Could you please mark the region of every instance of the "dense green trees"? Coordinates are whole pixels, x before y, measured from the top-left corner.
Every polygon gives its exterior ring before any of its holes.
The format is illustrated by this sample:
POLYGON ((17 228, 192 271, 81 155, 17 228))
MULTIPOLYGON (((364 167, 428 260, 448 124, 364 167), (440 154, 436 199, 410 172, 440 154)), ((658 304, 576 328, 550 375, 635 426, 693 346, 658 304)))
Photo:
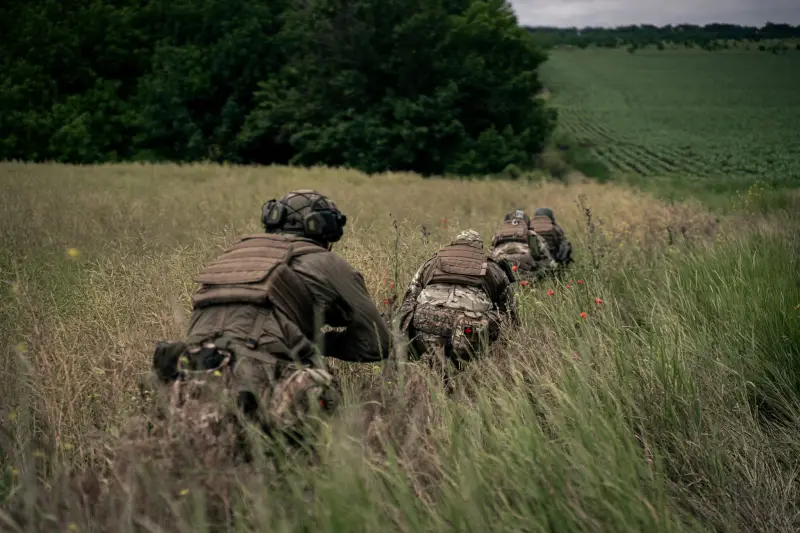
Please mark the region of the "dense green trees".
POLYGON ((49 160, 82 163, 121 160, 215 161, 343 165, 374 172, 392 169, 412 170, 427 174, 452 173, 467 174, 500 172, 510 165, 531 168, 554 125, 554 116, 534 96, 540 87, 535 70, 546 58, 503 0, 6 0, 0 7, 0 159, 49 160))
POLYGON ((695 46, 712 49, 718 47, 719 41, 751 41, 756 42, 800 38, 800 25, 767 23, 762 28, 716 23, 702 26, 689 24, 669 25, 661 27, 652 25, 631 25, 612 28, 568 28, 532 27, 528 28, 539 45, 547 48, 562 45, 570 45, 584 48, 590 45, 613 48, 623 46, 634 49, 650 45, 658 46, 661 42, 670 42, 687 46, 695 46))

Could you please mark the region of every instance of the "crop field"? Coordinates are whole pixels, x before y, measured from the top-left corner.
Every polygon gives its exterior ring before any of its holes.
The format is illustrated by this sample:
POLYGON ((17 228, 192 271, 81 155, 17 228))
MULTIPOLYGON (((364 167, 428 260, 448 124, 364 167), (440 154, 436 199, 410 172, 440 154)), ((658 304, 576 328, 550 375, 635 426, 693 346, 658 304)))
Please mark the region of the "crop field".
POLYGON ((757 181, 776 187, 797 187, 800 182, 800 52, 777 55, 754 51, 730 51, 714 53, 697 50, 640 50, 633 54, 623 50, 590 50, 555 50, 542 69, 543 80, 554 96, 550 102, 558 109, 560 129, 582 146, 589 149, 614 175, 645 178, 679 176, 682 181, 693 180, 723 189, 746 188, 757 181))
POLYGON ((256 531, 296 532, 689 531, 797 531, 800 526, 800 438, 800 284, 797 277, 800 242, 795 211, 764 212, 744 203, 738 212, 719 217, 694 201, 667 203, 619 184, 424 180, 414 175, 392 174, 371 177, 343 170, 159 165, 71 166, 0 164, 0 351, 0 529, 7 531, 123 532, 256 531), (147 379, 154 342, 184 335, 195 273, 239 233, 257 231, 261 202, 295 188, 311 188, 329 195, 349 217, 345 237, 334 249, 361 271, 377 305, 402 291, 420 262, 459 231, 471 227, 488 239, 507 209, 550 206, 574 245, 576 263, 566 278, 518 288, 522 326, 465 371, 455 395, 445 398, 426 370, 410 362, 387 380, 380 365, 334 364, 346 394, 340 413, 321 430, 315 456, 280 454, 244 467, 193 468, 192 460, 150 463, 123 445, 129 421, 154 413, 147 379))

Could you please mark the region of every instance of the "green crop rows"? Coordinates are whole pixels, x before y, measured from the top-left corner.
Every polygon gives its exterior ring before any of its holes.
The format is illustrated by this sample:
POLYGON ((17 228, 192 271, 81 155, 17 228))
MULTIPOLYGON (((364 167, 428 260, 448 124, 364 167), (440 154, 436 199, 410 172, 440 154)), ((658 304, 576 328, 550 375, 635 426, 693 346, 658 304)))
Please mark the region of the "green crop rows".
POLYGON ((644 176, 684 176, 689 179, 709 177, 726 177, 741 183, 759 181, 778 186, 800 186, 800 52, 778 55, 754 51, 712 53, 698 50, 658 51, 654 49, 631 54, 623 50, 555 50, 542 70, 543 81, 553 92, 551 104, 558 109, 560 128, 576 142, 587 148, 614 173, 644 176))

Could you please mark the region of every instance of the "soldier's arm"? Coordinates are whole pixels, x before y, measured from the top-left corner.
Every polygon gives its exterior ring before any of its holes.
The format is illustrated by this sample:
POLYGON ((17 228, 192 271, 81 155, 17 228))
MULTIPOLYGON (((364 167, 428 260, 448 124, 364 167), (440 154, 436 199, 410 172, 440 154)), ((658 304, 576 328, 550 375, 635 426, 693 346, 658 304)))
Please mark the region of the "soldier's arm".
POLYGON ((495 288, 493 298, 501 314, 508 317, 513 324, 519 324, 516 299, 514 291, 514 286, 500 266, 494 263, 490 263, 492 282, 495 288))
POLYGON ((528 241, 528 245, 532 259, 536 262, 542 259, 542 254, 540 248, 539 237, 533 230, 529 230, 528 241))
POLYGON ((323 338, 324 355, 348 361, 359 362, 378 361, 389 356, 390 344, 390 331, 367 290, 363 277, 345 261, 331 252, 330 254, 312 254, 304 257, 295 264, 295 268, 324 309, 325 323, 333 327, 345 327, 344 331, 327 331, 323 338))
POLYGON ((333 335, 325 335, 325 355, 348 361, 366 362, 379 361, 390 356, 391 334, 388 326, 369 294, 362 275, 353 269, 348 276, 342 276, 334 281, 343 304, 350 310, 346 322, 346 330, 333 335))
POLYGON ((557 255, 556 259, 563 264, 567 264, 572 262, 572 248, 571 244, 567 239, 563 230, 559 225, 555 225, 559 240, 559 247, 556 254, 557 255))
POLYGON ((417 270, 404 294, 399 310, 400 329, 404 332, 408 329, 414 311, 416 306, 416 300, 422 290, 422 278, 424 273, 433 260, 429 259, 417 270))

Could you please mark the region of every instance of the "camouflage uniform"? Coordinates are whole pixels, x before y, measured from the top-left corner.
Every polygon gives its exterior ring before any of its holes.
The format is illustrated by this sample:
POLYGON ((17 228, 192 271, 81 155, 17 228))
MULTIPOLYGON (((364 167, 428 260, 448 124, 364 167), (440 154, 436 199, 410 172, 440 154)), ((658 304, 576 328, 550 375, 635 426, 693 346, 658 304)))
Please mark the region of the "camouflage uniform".
POLYGON ((513 276, 509 264, 496 262, 485 257, 481 238, 474 230, 468 230, 459 234, 454 241, 440 250, 420 267, 412 279, 401 304, 399 314, 401 331, 410 339, 412 346, 417 353, 444 363, 450 361, 459 366, 461 362, 468 360, 483 346, 499 338, 501 325, 505 317, 517 324, 516 304, 511 287, 513 276))
POLYGON ((530 224, 531 230, 539 237, 543 247, 547 248, 547 255, 541 258, 539 263, 545 273, 560 273, 573 261, 572 254, 572 245, 567 239, 563 230, 556 222, 552 210, 548 208, 537 208, 530 224))
POLYGON ((517 278, 521 280, 534 280, 540 278, 547 272, 557 268, 557 264, 552 257, 548 246, 544 238, 532 230, 530 218, 523 210, 519 209, 506 215, 503 223, 495 232, 489 252, 489 256, 496 261, 505 260, 513 265, 517 278))
POLYGON ((186 343, 159 343, 154 358, 154 367, 164 383, 170 384, 172 409, 175 419, 208 431, 217 421, 230 419, 219 402, 197 402, 188 410, 186 402, 203 394, 192 392, 198 380, 207 389, 218 388, 252 420, 271 433, 295 434, 310 411, 320 406, 323 410, 334 409, 338 395, 338 385, 317 350, 318 345, 325 356, 356 362, 380 361, 389 355, 390 334, 367 290, 362 276, 340 257, 330 251, 332 244, 340 239, 346 219, 328 199, 312 190, 288 193, 281 201, 272 200, 264 205, 261 218, 267 233, 243 236, 194 279, 202 285, 193 297, 193 313, 186 343), (320 328, 326 324, 337 329, 321 333, 320 328))

